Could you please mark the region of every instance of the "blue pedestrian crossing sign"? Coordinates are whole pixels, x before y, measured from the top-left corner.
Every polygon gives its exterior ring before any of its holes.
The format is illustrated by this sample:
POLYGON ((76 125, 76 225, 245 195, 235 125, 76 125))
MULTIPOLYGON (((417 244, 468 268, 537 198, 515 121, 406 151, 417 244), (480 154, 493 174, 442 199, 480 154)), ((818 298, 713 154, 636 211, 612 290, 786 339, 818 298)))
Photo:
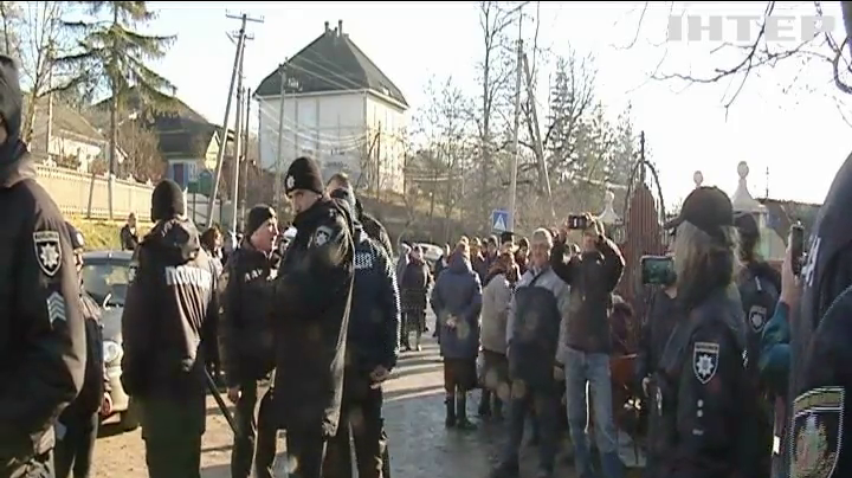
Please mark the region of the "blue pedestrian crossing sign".
POLYGON ((509 215, 508 211, 502 210, 493 210, 491 216, 492 230, 496 232, 507 232, 508 230, 509 215))

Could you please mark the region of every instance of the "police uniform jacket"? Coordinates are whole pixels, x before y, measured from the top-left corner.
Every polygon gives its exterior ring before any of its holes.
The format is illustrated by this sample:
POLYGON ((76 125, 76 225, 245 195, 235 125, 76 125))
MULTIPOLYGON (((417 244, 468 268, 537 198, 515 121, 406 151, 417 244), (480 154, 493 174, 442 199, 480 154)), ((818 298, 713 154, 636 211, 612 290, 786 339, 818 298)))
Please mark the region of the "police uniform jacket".
POLYGON ((75 399, 83 384, 85 365, 86 342, 84 322, 79 300, 79 284, 65 221, 53 200, 36 180, 34 167, 23 143, 14 140, 14 134, 0 148, 0 217, 3 225, 0 229, 0 374, 3 378, 0 384, 0 477, 12 470, 8 467, 50 450, 53 443, 52 423, 64 408, 75 399))
POLYGON ((354 260, 355 274, 348 329, 347 353, 348 357, 347 363, 352 365, 358 372, 370 373, 379 365, 389 370, 397 364, 398 353, 400 318, 399 293, 395 274, 389 257, 380 243, 368 237, 363 230, 356 226, 355 253, 354 260))
POLYGON ((351 225, 348 209, 327 198, 322 198, 309 209, 298 214, 293 221, 297 232, 283 259, 274 283, 273 312, 271 316, 276 342, 275 407, 280 428, 311 433, 320 430, 327 436, 335 436, 339 420, 350 304, 354 274, 354 250, 351 225))
POLYGON ((850 474, 849 452, 841 446, 845 429, 851 428, 842 420, 846 411, 849 389, 848 366, 842 366, 840 361, 846 357, 849 337, 849 287, 852 282, 852 221, 848 213, 849 205, 852 201, 852 155, 850 155, 838 172, 816 219, 809 242, 807 261, 801 271, 802 291, 799 314, 794 312, 791 322, 790 340, 791 360, 790 397, 796 397, 788 401, 787 432, 783 442, 791 476, 811 476, 815 478, 839 477, 850 474))
POLYGON ((370 238, 378 241, 386 251, 390 257, 393 253, 392 242, 383 224, 376 218, 370 214, 363 211, 363 207, 359 200, 356 200, 356 209, 357 221, 362 224, 364 230, 370 238))
POLYGON ((737 279, 738 288, 744 312, 747 327, 748 351, 750 372, 754 375, 757 381, 759 378, 759 369, 762 333, 766 325, 773 315, 780 294, 781 286, 780 274, 765 263, 759 262, 750 264, 742 270, 737 279))
POLYGON ((237 386, 247 380, 257 380, 263 378, 270 373, 274 365, 273 337, 272 324, 269 319, 272 296, 272 286, 270 281, 273 258, 257 250, 247 241, 233 253, 227 265, 225 291, 222 300, 224 315, 222 338, 225 354, 224 366, 228 385, 232 387, 237 386))
MULTIPOLYGON (((122 358, 122 384, 129 395, 142 398, 151 397, 185 400, 191 404, 203 403, 206 390, 204 359, 201 345, 204 323, 218 313, 217 280, 213 263, 200 246, 199 235, 191 221, 179 219, 160 221, 143 239, 136 251, 131 266, 131 277, 122 318, 122 331, 124 354, 122 358)), ((203 432, 203 414, 199 423, 203 432)))
POLYGON ((731 293, 720 288, 708 296, 677 324, 669 340, 654 376, 652 392, 655 396, 655 419, 660 426, 650 445, 652 454, 660 458, 658 477, 663 478, 721 478, 758 476, 752 472, 758 461, 753 448, 755 419, 757 411, 757 391, 746 371, 746 334, 741 305, 731 293))
POLYGON ((88 293, 82 292, 80 297, 81 307, 85 321, 85 328, 87 348, 84 383, 79 395, 63 413, 66 417, 71 415, 84 416, 96 413, 102 405, 105 388, 105 373, 103 351, 103 337, 101 319, 101 308, 88 293))

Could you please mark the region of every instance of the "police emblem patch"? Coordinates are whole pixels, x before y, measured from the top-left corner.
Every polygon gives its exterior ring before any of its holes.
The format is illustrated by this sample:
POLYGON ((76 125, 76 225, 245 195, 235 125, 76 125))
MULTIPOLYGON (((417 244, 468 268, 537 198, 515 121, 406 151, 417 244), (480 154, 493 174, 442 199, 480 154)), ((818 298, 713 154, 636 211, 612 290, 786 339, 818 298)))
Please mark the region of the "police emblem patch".
POLYGON ((694 344, 693 357, 693 370, 696 377, 701 384, 707 384, 714 377, 718 367, 719 351, 719 344, 712 342, 697 342, 694 344))
POLYGON ((39 231, 33 233, 34 250, 37 262, 40 268, 45 275, 52 277, 60 270, 62 261, 62 251, 59 232, 53 231, 39 231))
POLYGON ((842 387, 822 387, 805 392, 795 399, 793 409, 792 447, 791 478, 827 478, 833 475, 841 451, 845 392, 842 387))
POLYGON ((311 243, 314 246, 321 246, 328 242, 331 237, 332 232, 330 228, 325 226, 320 226, 314 234, 311 243))
POLYGON ((765 307, 755 305, 750 308, 749 313, 749 323, 752 329, 756 332, 761 331, 764 326, 766 322, 767 310, 765 307))
POLYGON ((287 189, 290 190, 294 187, 295 183, 294 177, 292 175, 288 175, 286 179, 286 183, 285 184, 287 189))

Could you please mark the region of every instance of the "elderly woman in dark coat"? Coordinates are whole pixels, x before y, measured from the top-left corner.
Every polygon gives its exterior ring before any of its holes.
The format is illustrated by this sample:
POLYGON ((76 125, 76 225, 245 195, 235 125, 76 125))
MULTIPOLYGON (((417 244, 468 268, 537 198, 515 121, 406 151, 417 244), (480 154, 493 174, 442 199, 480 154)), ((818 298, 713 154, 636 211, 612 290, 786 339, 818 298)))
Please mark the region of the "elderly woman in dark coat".
POLYGON ((420 246, 414 246, 410 253, 408 262, 403 271, 400 278, 401 302, 401 308, 403 315, 402 344, 406 351, 412 351, 409 338, 411 330, 415 331, 415 347, 416 351, 421 351, 421 336, 425 329, 427 301, 428 290, 432 283, 432 276, 428 266, 422 256, 422 250, 420 246))
POLYGON ((460 242, 455 251, 450 257, 447 269, 438 278, 431 294, 431 305, 438 319, 436 329, 439 335, 440 350, 444 361, 444 383, 446 395, 446 427, 470 428, 471 423, 467 420, 466 405, 467 392, 476 387, 476 359, 478 354, 480 333, 479 317, 482 304, 482 290, 478 275, 471 266, 469 244, 460 242))

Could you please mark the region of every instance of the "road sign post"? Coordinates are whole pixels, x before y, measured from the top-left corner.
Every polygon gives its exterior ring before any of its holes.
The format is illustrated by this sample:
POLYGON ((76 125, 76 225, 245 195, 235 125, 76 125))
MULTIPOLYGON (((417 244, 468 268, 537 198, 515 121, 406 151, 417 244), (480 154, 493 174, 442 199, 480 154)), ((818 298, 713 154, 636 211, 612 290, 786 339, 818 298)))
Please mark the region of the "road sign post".
POLYGON ((499 233, 505 232, 509 232, 508 226, 509 222, 509 212, 505 210, 493 210, 491 216, 491 221, 492 231, 499 233))

